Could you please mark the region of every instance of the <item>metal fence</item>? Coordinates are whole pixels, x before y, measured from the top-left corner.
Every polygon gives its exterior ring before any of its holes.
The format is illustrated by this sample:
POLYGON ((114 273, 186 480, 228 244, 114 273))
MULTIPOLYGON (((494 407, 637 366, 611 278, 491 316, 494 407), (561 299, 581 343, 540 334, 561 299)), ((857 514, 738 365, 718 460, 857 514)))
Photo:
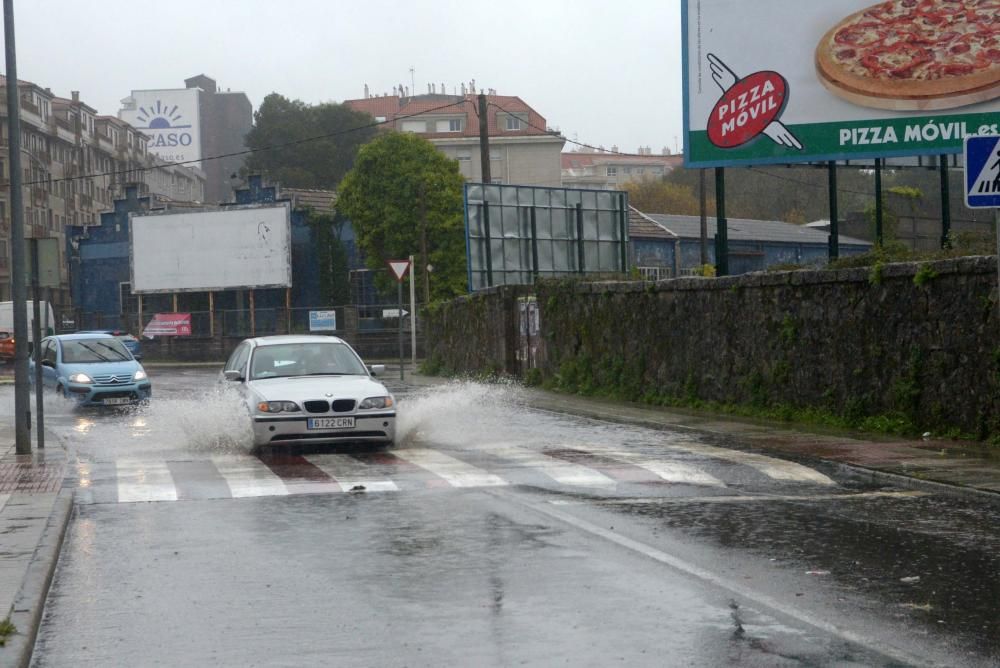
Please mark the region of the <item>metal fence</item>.
MULTIPOLYGON (((173 339, 227 339, 286 334, 323 334, 337 336, 346 340, 364 357, 378 356, 391 358, 398 356, 400 325, 402 330, 405 356, 409 358, 411 351, 411 328, 415 321, 418 352, 423 349, 423 334, 420 318, 410 319, 410 304, 394 305, 362 305, 324 306, 308 308, 270 308, 205 311, 190 311, 191 335, 173 339), (334 312, 333 322, 328 318, 321 320, 309 317, 311 312, 334 312), (401 323, 397 314, 401 311, 405 314, 401 323)), ((153 318, 156 312, 114 314, 81 312, 67 309, 56 313, 57 331, 62 333, 85 330, 120 330, 142 338, 143 329, 153 318)))

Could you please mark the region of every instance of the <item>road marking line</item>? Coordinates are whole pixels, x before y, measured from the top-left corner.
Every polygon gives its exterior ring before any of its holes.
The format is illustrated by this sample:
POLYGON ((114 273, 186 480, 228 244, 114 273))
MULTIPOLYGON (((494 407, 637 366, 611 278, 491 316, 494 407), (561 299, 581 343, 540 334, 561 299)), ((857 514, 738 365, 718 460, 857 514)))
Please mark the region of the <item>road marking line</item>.
POLYGON ((233 498, 241 498, 265 496, 279 496, 288 495, 288 489, 282 480, 257 458, 249 455, 234 455, 230 456, 212 456, 212 462, 225 480, 231 491, 233 498))
MULTIPOLYGON (((729 495, 713 496, 673 497, 654 497, 600 500, 595 502, 603 505, 634 505, 657 504, 714 503, 736 503, 798 501, 857 500, 880 498, 915 499, 928 496, 928 493, 917 491, 900 491, 898 492, 874 492, 849 494, 786 495, 733 496, 729 495)), ((583 505, 583 501, 561 500, 553 500, 552 505, 583 505)))
POLYGON ((394 455, 426 470, 440 477, 455 487, 470 487, 503 486, 509 484, 499 477, 436 450, 419 448, 405 448, 392 451, 394 455))
POLYGON ((678 445, 672 443, 665 446, 667 449, 679 452, 688 452, 718 459, 722 459, 749 466, 773 479, 813 483, 831 486, 835 485, 833 480, 813 469, 797 463, 758 454, 745 452, 726 448, 711 446, 691 441, 678 445))
POLYGON ((0 494, 0 511, 2 511, 5 506, 10 498, 11 494, 9 493, 0 494))
POLYGON ((118 494, 118 502, 123 503, 159 501, 177 501, 177 491, 170 470, 165 462, 138 460, 130 459, 120 459, 115 462, 118 494))
POLYGON ((912 656, 903 649, 889 646, 876 640, 840 627, 799 608, 787 604, 766 594, 760 593, 658 549, 553 508, 525 501, 508 492, 498 490, 491 493, 497 497, 556 520, 613 543, 727 591, 770 608, 821 631, 840 638, 906 664, 919 665, 928 665, 924 658, 912 656))
POLYGON ((722 481, 696 467, 684 463, 664 461, 640 454, 592 444, 580 444, 572 446, 578 449, 602 455, 649 471, 667 482, 682 484, 722 487, 727 486, 722 481))
POLYGON ((338 483, 343 491, 347 492, 358 486, 363 486, 368 492, 393 491, 399 491, 398 486, 391 480, 370 478, 371 472, 369 466, 353 457, 343 454, 322 454, 320 455, 308 455, 304 458, 326 473, 338 483))
POLYGON ((584 487, 617 487, 617 481, 599 472, 585 466, 562 460, 525 448, 501 444, 489 444, 478 449, 526 467, 537 469, 560 484, 584 487))

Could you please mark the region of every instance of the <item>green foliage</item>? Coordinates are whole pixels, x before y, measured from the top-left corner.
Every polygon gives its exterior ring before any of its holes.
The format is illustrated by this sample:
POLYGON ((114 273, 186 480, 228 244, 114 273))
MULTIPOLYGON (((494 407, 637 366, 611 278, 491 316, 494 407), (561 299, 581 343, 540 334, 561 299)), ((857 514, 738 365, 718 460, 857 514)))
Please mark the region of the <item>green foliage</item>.
MULTIPOLYGON (((662 180, 646 179, 641 181, 630 181, 621 187, 629 193, 629 204, 641 211, 658 214, 668 214, 696 216, 700 215, 700 205, 697 190, 689 186, 672 183, 662 180)), ((716 204, 712 201, 707 202, 708 215, 714 215, 716 204)))
POLYGON ((898 186, 893 186, 887 189, 887 192, 891 193, 909 200, 920 200, 923 196, 922 191, 918 188, 905 185, 896 185, 898 186))
POLYGON ((8 617, 0 621, 0 646, 6 646, 9 637, 17 633, 17 627, 11 622, 9 617, 8 617))
MULTIPOLYGON (((466 292, 467 284, 462 197, 463 179, 459 173, 457 161, 450 160, 428 141, 414 134, 390 132, 382 135, 361 149, 354 167, 344 178, 339 191, 338 209, 353 222, 359 249, 364 253, 369 268, 383 270, 388 259, 417 256, 415 276, 423 278, 427 264, 434 266, 429 279, 429 295, 425 284, 417 287, 423 288, 425 301, 449 298, 466 292)), ((380 271, 377 280, 381 289, 391 290, 393 279, 380 271)))
POLYGON ((876 261, 871 267, 869 272, 868 281, 871 286, 881 286, 883 279, 884 263, 881 261, 876 261))
POLYGON ((915 286, 922 287, 929 283, 933 280, 938 277, 938 273, 927 264, 923 264, 914 276, 913 281, 915 286))
POLYGON ((374 119, 368 114, 355 111, 343 105, 328 103, 309 105, 299 100, 290 100, 279 94, 273 93, 266 97, 254 115, 254 126, 246 137, 246 146, 256 151, 248 155, 245 168, 248 172, 262 173, 271 181, 289 187, 327 189, 334 190, 352 166, 359 147, 375 137, 374 119), (294 143, 290 146, 265 150, 269 147, 294 143))
POLYGON ((794 318, 790 315, 786 315, 782 322, 780 330, 780 337, 785 346, 791 346, 796 342, 798 335, 798 330, 794 318))
POLYGON ((705 265, 700 265, 695 268, 695 275, 705 277, 714 277, 717 275, 717 271, 715 265, 709 264, 703 264, 705 265))

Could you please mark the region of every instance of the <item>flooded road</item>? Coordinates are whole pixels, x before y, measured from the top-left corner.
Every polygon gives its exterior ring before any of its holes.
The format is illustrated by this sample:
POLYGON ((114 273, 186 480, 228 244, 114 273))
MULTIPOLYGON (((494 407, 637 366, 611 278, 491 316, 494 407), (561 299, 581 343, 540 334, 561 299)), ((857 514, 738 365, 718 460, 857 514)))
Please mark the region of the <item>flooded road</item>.
POLYGON ((520 388, 467 383, 392 388, 400 400, 399 444, 391 449, 324 447, 257 454, 250 452, 248 423, 235 397, 217 387, 212 371, 186 370, 155 373, 153 404, 132 413, 79 413, 55 398, 47 404, 50 426, 75 452, 76 515, 67 536, 36 647, 34 666, 175 665, 592 665, 709 666, 996 665, 1000 660, 1000 518, 995 507, 954 497, 872 484, 843 472, 752 453, 717 436, 633 427, 534 409, 520 388))

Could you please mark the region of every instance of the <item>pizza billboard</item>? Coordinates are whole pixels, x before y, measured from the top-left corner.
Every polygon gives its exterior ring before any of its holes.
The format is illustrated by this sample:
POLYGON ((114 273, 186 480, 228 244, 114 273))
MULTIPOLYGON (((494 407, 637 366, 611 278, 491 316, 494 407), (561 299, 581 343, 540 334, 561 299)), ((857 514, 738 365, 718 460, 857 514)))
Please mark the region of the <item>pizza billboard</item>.
POLYGON ((693 167, 769 164, 962 153, 964 138, 1000 132, 1000 6, 1000 0, 892 0, 875 4, 870 0, 827 0, 821 3, 793 0, 682 0, 685 146, 685 166, 693 167))

